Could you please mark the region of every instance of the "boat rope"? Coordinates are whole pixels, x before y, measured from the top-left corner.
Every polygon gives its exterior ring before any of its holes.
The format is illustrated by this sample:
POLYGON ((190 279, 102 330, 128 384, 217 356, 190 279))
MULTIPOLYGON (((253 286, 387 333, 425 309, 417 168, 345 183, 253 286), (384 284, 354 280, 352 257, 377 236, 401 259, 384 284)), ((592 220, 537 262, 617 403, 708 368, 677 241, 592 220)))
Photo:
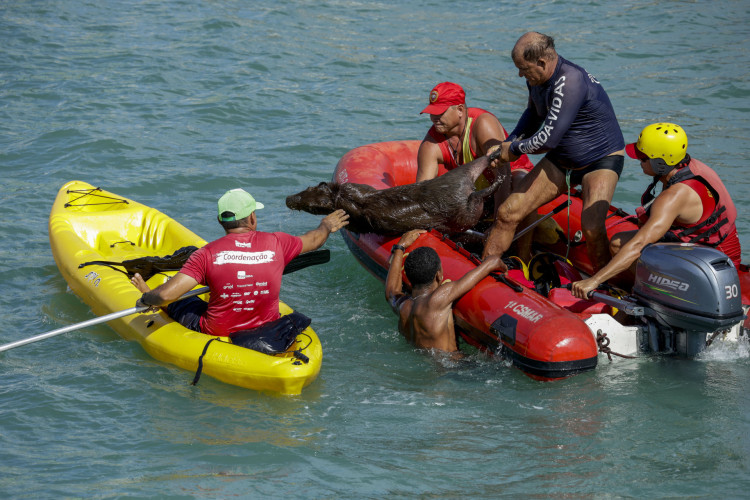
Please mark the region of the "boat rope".
POLYGON ((600 352, 605 353, 610 361, 612 361, 612 355, 628 359, 635 359, 637 356, 624 355, 613 351, 609 348, 610 340, 606 333, 603 333, 601 329, 598 329, 596 337, 596 341, 600 352))
MULTIPOLYGON (((303 332, 298 333, 298 337, 303 335, 308 338, 308 342, 305 346, 295 350, 291 352, 294 356, 294 357, 306 364, 309 363, 309 357, 301 352, 305 350, 310 346, 312 342, 312 338, 307 334, 303 332)), ((294 342, 300 342, 298 339, 294 342)), ((299 364, 299 362, 295 362, 295 364, 299 364)))
POLYGON ((637 224, 638 217, 634 214, 629 214, 622 209, 618 207, 610 207, 614 209, 605 219, 606 220, 612 217, 617 216, 621 218, 613 224, 606 227, 609 229, 624 222, 633 222, 637 224))
POLYGON ((214 341, 219 339, 216 338, 211 338, 205 345, 201 355, 199 356, 198 361, 198 367, 195 375, 193 380, 191 384, 192 386, 196 386, 201 376, 202 371, 203 367, 203 359, 207 352, 208 346, 214 341))
MULTIPOLYGON (((201 354, 198 359, 198 366, 193 380, 190 385, 196 386, 201 376, 203 367, 203 360, 207 352, 209 346, 212 342, 217 340, 227 342, 217 337, 213 337, 205 345, 201 354)), ((291 351, 294 357, 306 364, 309 363, 309 357, 302 353, 301 351, 306 350, 312 343, 312 337, 303 332, 299 332, 297 336, 305 335, 309 341, 304 347, 291 351)), ((262 351, 257 351, 271 356, 283 354, 283 352, 275 353, 266 353, 262 351)), ((242 348, 249 348, 238 344, 234 344, 232 341, 232 344, 242 348)), ((299 365, 299 360, 294 363, 299 365)), ((295 342, 299 342, 297 339, 295 342)))
POLYGON ((95 191, 103 191, 98 187, 95 188, 79 190, 67 190, 66 194, 79 194, 81 195, 64 204, 64 208, 75 206, 77 207, 99 205, 107 205, 121 203, 127 204, 129 203, 127 199, 111 197, 97 192, 95 191), (107 200, 113 200, 97 203, 88 203, 74 204, 79 200, 88 196, 95 196, 107 200))
POLYGON ((570 179, 572 171, 568 168, 566 174, 567 196, 567 202, 568 200, 567 209, 567 232, 566 239, 567 243, 565 259, 568 260, 570 250, 571 246, 570 231, 570 215, 571 195, 571 186, 570 179))

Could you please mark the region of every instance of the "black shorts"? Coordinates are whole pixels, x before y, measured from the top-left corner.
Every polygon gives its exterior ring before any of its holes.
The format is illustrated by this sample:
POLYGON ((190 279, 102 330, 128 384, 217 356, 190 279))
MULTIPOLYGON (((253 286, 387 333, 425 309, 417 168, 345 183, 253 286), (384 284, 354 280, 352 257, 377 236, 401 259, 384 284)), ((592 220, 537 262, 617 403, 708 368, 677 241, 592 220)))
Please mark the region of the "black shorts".
POLYGON ((584 176, 589 173, 598 170, 609 170, 614 171, 620 178, 624 165, 624 155, 612 155, 603 157, 580 169, 574 169, 561 166, 563 164, 554 155, 549 154, 545 157, 565 174, 570 170, 570 182, 571 186, 581 184, 584 176))
POLYGON ((187 328, 201 333, 200 322, 200 318, 207 312, 208 303, 197 297, 193 296, 185 299, 170 303, 166 309, 168 316, 187 328))

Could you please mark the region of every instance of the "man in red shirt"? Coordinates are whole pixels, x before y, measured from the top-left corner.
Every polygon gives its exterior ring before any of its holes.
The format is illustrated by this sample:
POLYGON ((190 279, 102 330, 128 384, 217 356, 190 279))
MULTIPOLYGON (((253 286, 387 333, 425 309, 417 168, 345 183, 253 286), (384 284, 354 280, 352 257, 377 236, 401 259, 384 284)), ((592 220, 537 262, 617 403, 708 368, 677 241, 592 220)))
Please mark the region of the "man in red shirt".
POLYGON ((227 336, 234 332, 254 328, 279 318, 279 294, 284 267, 297 255, 317 249, 324 244, 329 235, 347 224, 349 216, 342 210, 338 210, 325 217, 317 228, 297 237, 281 232, 269 233, 258 231, 256 210, 264 207, 243 189, 233 189, 224 194, 218 202, 219 223, 224 227, 226 235, 195 251, 177 274, 154 290, 150 290, 141 277, 137 273, 132 282, 143 294, 135 305, 160 307, 171 302, 166 312, 185 327, 215 336, 227 336), (195 297, 177 302, 172 302, 199 284, 208 285, 211 297, 207 303, 195 297))

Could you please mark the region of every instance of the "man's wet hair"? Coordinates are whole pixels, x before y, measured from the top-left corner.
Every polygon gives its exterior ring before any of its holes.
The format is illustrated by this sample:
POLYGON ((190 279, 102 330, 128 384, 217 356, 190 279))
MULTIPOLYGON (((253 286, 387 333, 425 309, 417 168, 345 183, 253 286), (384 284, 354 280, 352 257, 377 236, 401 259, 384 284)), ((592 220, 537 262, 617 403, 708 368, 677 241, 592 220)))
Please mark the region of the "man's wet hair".
POLYGON ((543 58, 549 59, 555 56, 555 48, 554 39, 550 36, 540 33, 535 32, 532 41, 528 42, 523 51, 522 56, 525 61, 536 61, 543 58))
POLYGON ((433 248, 427 247, 420 247, 410 252, 406 258, 404 264, 404 269, 407 277, 413 287, 425 285, 433 281, 441 265, 440 259, 437 253, 433 248))

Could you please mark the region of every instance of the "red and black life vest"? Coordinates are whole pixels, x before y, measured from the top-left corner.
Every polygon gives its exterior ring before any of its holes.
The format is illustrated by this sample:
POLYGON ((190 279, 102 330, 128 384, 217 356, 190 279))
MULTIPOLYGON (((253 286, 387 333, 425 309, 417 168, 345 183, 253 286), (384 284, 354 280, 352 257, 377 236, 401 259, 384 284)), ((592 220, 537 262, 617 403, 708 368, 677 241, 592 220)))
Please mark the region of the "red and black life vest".
MULTIPOLYGON (((477 158, 477 154, 471 147, 471 138, 474 126, 477 117, 485 113, 491 113, 480 108, 467 107, 468 117, 468 126, 463 137, 459 138, 461 142, 465 144, 468 142, 469 147, 468 151, 464 148, 464 153, 459 157, 457 162, 446 137, 442 134, 436 131, 433 125, 428 131, 428 135, 434 139, 442 152, 444 166, 447 170, 451 170, 477 158), (467 151, 471 154, 469 159, 466 155, 467 151), (465 138, 470 138, 467 142, 465 138)), ((507 133, 503 127, 503 131, 507 137, 507 133)))
MULTIPOLYGON (((700 161, 687 157, 684 165, 669 180, 664 189, 681 182, 691 179, 696 179, 706 186, 713 196, 715 203, 714 211, 702 220, 694 224, 686 225, 676 223, 670 228, 671 233, 684 242, 695 243, 716 247, 722 243, 730 234, 736 231, 735 225, 737 211, 726 188, 716 172, 700 161)), ((647 221, 650 205, 655 198, 653 190, 659 180, 658 176, 644 193, 641 199, 642 206, 636 211, 641 222, 647 221)))

